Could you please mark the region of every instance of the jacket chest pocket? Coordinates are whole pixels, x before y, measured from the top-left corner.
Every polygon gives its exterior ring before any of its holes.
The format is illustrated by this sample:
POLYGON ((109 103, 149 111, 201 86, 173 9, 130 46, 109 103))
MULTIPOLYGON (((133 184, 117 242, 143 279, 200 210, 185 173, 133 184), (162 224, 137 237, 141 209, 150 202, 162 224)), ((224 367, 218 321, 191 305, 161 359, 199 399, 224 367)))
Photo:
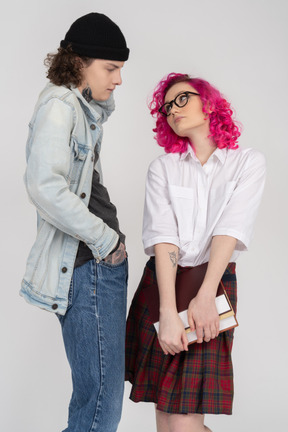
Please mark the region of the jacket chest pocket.
POLYGON ((68 180, 70 184, 78 184, 80 180, 83 169, 84 166, 88 156, 89 150, 86 146, 76 145, 74 143, 71 153, 70 165, 70 169, 68 177, 68 180))

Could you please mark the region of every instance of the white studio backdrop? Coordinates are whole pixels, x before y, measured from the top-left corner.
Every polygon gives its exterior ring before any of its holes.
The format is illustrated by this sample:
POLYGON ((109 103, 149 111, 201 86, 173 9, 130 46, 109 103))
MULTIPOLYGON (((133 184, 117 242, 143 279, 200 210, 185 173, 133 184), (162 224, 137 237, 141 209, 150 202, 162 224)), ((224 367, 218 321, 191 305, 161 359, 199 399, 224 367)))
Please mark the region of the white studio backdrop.
MULTIPOLYGON (((55 51, 72 22, 80 16, 92 11, 103 12, 120 25, 132 54, 123 71, 123 85, 115 91, 117 109, 104 128, 102 159, 105 183, 117 208, 122 231, 126 233, 130 265, 128 307, 139 281, 147 258, 142 250, 141 233, 145 176, 149 163, 162 152, 153 137, 153 123, 147 107, 147 100, 157 82, 169 72, 180 72, 202 77, 216 86, 231 101, 244 128, 240 145, 260 149, 267 157, 268 179, 250 251, 242 256, 238 263, 239 326, 234 343, 235 397, 233 416, 207 416, 206 422, 213 431, 236 432, 259 430, 266 432, 285 428, 287 403, 287 284, 285 276, 287 252, 287 95, 287 20, 288 4, 286 0, 215 0, 151 1, 139 2, 131 0, 118 1, 18 0, 1 5, 1 123, 2 143, 1 166, 1 277, 0 327, 1 337, 0 376, 0 430, 4 432, 59 432, 65 428, 71 388, 69 367, 65 354, 58 320, 53 315, 26 304, 18 294, 27 256, 35 236, 36 220, 34 209, 28 202, 22 178, 25 168, 25 146, 29 121, 38 95, 46 81, 43 60, 48 52, 55 51)), ((156 430, 153 404, 134 404, 129 400, 130 384, 126 383, 123 411, 119 432, 152 432, 156 430)))

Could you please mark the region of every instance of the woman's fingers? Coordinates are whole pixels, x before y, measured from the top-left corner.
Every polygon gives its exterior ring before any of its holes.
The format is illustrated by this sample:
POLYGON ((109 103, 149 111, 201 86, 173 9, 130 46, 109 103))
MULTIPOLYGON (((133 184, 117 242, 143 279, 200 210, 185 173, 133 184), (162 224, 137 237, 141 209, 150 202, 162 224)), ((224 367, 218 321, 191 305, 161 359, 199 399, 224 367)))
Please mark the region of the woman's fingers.
POLYGON ((204 328, 204 340, 205 342, 209 342, 211 339, 215 339, 219 334, 219 319, 209 325, 206 325, 204 328))
POLYGON ((164 310, 160 316, 160 323, 158 337, 160 345, 162 349, 165 354, 170 353, 168 354, 174 355, 184 350, 182 339, 182 335, 185 331, 183 323, 180 318, 177 312, 175 313, 168 313, 164 310))
POLYGON ((166 356, 167 354, 168 356, 169 352, 167 348, 166 348, 165 344, 164 344, 159 341, 160 346, 166 356))
POLYGON ((188 339, 186 331, 184 329, 184 332, 182 334, 181 339, 184 351, 188 351, 188 339))
POLYGON ((198 343, 202 343, 203 341, 208 342, 213 339, 219 335, 219 316, 216 308, 215 299, 211 298, 212 299, 200 296, 200 297, 196 296, 190 303, 188 309, 188 321, 191 331, 196 331, 197 341, 198 343))
POLYGON ((209 342, 211 340, 212 336, 212 332, 210 326, 205 326, 204 331, 204 340, 205 342, 209 342))
POLYGON ((181 352, 175 349, 172 349, 170 346, 163 344, 162 345, 160 344, 161 347, 165 355, 166 355, 170 354, 174 356, 176 353, 181 352))
POLYGON ((174 355, 179 353, 184 350, 188 351, 188 339, 185 330, 184 330, 179 341, 179 343, 174 343, 170 342, 170 343, 162 341, 159 340, 159 343, 165 355, 169 354, 174 355))
POLYGON ((196 323, 196 327, 197 343, 202 343, 203 341, 208 342, 212 339, 215 339, 219 334, 219 318, 218 321, 212 323, 208 323, 204 325, 196 323))
POLYGON ((196 325, 193 318, 192 312, 188 307, 188 313, 187 311, 188 317, 188 323, 190 328, 192 332, 196 330, 196 325))
POLYGON ((216 336, 214 337, 218 337, 220 329, 220 319, 219 316, 215 324, 216 332, 216 336))
POLYGON ((192 332, 195 331, 196 331, 197 339, 197 343, 202 343, 203 341, 203 335, 204 329, 202 324, 195 322, 193 316, 192 311, 189 307, 188 309, 188 320, 189 326, 192 332))
MULTIPOLYGON (((209 342, 211 340, 216 338, 219 334, 219 317, 213 321, 209 321, 204 324, 196 320, 194 321, 192 312, 190 309, 188 312, 188 321, 191 331, 196 331, 197 343, 209 342)), ((188 341, 187 334, 184 329, 179 340, 180 341, 173 340, 168 340, 166 337, 159 341, 160 345, 165 355, 169 354, 174 355, 183 351, 188 351, 188 341)))
POLYGON ((211 339, 216 339, 214 338, 218 337, 219 333, 219 318, 215 323, 214 322, 212 326, 211 324, 211 339))
POLYGON ((202 343, 203 341, 204 332, 204 328, 203 325, 197 325, 196 323, 196 331, 197 339, 197 343, 202 343))

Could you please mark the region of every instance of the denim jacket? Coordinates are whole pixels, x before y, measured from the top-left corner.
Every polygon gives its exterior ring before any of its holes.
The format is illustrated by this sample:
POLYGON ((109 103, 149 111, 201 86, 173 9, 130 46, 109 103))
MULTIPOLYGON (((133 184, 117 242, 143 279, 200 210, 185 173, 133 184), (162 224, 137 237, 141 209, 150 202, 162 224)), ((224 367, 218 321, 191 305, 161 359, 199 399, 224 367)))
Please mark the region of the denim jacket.
MULTIPOLYGON (((37 212, 37 236, 29 255, 20 293, 29 303, 64 316, 67 308, 69 288, 80 239, 87 244, 98 262, 109 254, 118 242, 118 234, 87 209, 90 198, 94 165, 94 146, 100 152, 102 136, 102 125, 115 108, 112 94, 106 102, 91 101, 89 104, 82 96, 77 88, 70 89, 48 83, 40 95, 29 127, 29 133, 26 150, 27 164, 24 180, 30 201, 35 205, 37 212)), ((96 167, 102 180, 100 161, 99 158, 96 167)))

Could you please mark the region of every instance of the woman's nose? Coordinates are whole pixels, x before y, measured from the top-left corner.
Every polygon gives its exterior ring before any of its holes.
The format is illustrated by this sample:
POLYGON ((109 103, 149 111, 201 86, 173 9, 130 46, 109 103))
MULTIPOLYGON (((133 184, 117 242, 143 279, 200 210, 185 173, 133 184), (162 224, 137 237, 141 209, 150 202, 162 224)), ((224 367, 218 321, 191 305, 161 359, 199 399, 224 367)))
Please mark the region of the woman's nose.
POLYGON ((170 110, 170 114, 174 114, 174 113, 179 111, 179 109, 175 103, 174 102, 170 110))

